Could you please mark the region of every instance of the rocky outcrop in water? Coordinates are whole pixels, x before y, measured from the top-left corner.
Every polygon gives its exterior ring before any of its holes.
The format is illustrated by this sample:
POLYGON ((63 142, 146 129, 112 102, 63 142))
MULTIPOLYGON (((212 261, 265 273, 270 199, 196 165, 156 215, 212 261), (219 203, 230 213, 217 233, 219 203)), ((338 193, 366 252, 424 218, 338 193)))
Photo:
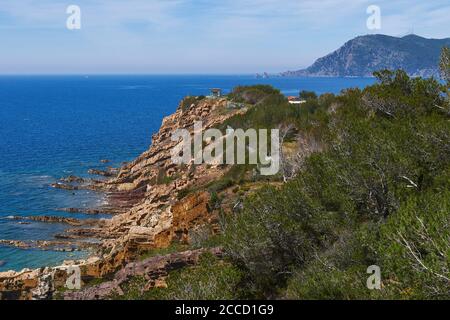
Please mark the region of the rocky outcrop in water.
POLYGON ((96 226, 104 224, 105 221, 100 219, 82 219, 68 218, 56 216, 14 216, 9 218, 13 220, 24 221, 30 221, 48 223, 60 223, 67 224, 73 226, 96 226))

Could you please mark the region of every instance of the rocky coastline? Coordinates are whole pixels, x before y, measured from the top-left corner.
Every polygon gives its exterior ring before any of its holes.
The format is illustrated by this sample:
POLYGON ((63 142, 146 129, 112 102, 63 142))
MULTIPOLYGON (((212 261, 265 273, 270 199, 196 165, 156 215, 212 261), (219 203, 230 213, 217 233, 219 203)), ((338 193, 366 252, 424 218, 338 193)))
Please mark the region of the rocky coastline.
MULTIPOLYGON (((247 112, 247 108, 229 109, 227 98, 211 99, 207 98, 197 99, 185 98, 175 113, 165 118, 159 131, 153 135, 151 147, 131 163, 126 163, 120 168, 103 170, 91 169, 90 174, 101 175, 103 179, 85 179, 73 176, 66 177, 54 183, 52 187, 69 191, 82 189, 103 192, 107 200, 105 207, 84 209, 78 208, 64 208, 60 210, 70 213, 84 213, 88 215, 110 214, 112 219, 83 219, 52 217, 9 217, 20 222, 66 223, 71 227, 63 233, 55 235, 55 241, 28 242, 0 240, 0 244, 23 248, 39 248, 43 250, 78 250, 88 248, 94 252, 90 258, 80 261, 65 261, 63 265, 53 268, 47 267, 34 270, 25 269, 19 272, 0 272, 0 299, 48 299, 55 298, 56 293, 64 287, 69 275, 65 270, 70 266, 77 266, 81 271, 81 282, 83 287, 93 279, 99 279, 116 274, 116 281, 119 272, 125 272, 127 265, 136 261, 141 254, 155 249, 168 247, 173 243, 190 243, 192 231, 206 225, 214 227, 219 221, 218 211, 210 205, 211 196, 209 192, 201 188, 221 177, 227 169, 222 166, 200 165, 175 165, 171 160, 171 152, 179 142, 171 141, 171 133, 178 128, 188 129, 192 135, 194 122, 201 120, 205 129, 217 126, 234 115, 247 112)), ((199 254, 191 251, 173 256, 164 257, 146 262, 158 270, 158 277, 146 274, 152 282, 149 286, 164 286, 164 273, 176 266, 195 263, 199 254)), ((91 290, 65 295, 67 299, 91 298, 102 297, 91 290)), ((120 281, 103 285, 99 290, 103 292, 120 286, 120 281)), ((214 254, 220 255, 220 248, 212 249, 214 254)), ((138 266, 144 269, 148 269, 145 263, 138 266)))

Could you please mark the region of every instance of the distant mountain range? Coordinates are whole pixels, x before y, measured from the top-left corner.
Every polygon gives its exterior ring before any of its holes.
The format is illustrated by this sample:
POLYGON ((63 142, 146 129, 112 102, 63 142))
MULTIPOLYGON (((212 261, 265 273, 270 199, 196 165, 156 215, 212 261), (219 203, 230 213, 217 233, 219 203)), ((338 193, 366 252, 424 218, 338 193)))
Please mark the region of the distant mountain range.
POLYGON ((414 35, 410 35, 400 38, 384 35, 368 35, 357 37, 345 43, 342 47, 328 55, 319 59, 312 65, 306 69, 281 73, 281 76, 313 76, 336 77, 363 77, 372 76, 373 72, 382 69, 402 69, 412 76, 423 76, 421 77, 439 76, 439 57, 443 46, 450 46, 450 38, 442 39, 429 39, 414 35))

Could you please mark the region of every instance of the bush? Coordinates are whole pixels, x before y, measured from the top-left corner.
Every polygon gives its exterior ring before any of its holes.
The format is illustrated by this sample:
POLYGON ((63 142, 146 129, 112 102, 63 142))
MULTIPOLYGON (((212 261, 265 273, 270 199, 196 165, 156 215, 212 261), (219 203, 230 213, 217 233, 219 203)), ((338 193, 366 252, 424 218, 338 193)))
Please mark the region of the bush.
POLYGON ((239 284, 241 280, 241 275, 240 271, 227 262, 222 261, 208 253, 201 256, 199 265, 171 272, 167 280, 167 289, 153 289, 144 295, 145 299, 187 300, 227 300, 234 299, 239 297, 239 284))
POLYGON ((319 211, 308 197, 303 194, 300 186, 294 182, 288 184, 281 192, 273 187, 266 187, 248 199, 244 206, 244 210, 233 218, 226 226, 224 240, 224 245, 228 254, 240 266, 245 269, 260 290, 267 295, 273 294, 277 287, 282 286, 293 266, 301 265, 313 257, 315 252, 324 248, 330 241, 334 240, 333 227, 336 227, 334 215, 319 211))
POLYGON ((317 99, 317 96, 315 92, 311 91, 306 91, 304 90, 299 93, 299 97, 304 100, 310 100, 317 99))
MULTIPOLYGON (((445 101, 442 85, 433 79, 410 78, 402 71, 392 72, 384 71, 377 74, 380 82, 363 90, 355 89, 346 90, 338 97, 327 97, 309 102, 311 107, 303 112, 310 126, 298 127, 318 130, 319 138, 326 144, 323 152, 313 154, 307 159, 297 177, 280 188, 266 187, 247 199, 241 212, 231 218, 226 227, 224 239, 226 251, 254 287, 255 296, 275 297, 282 292, 288 297, 307 299, 312 298, 344 299, 403 298, 446 298, 449 292, 448 283, 450 264, 449 203, 450 171, 450 131, 447 114, 442 112, 445 101), (380 265, 385 280, 383 290, 375 292, 368 291, 365 285, 367 267, 373 264, 380 265), (324 116, 325 110, 335 103, 340 105, 332 115, 324 116)), ((253 108, 245 118, 245 123, 273 126, 289 119, 299 124, 301 113, 292 112, 277 96, 270 96, 253 108)))

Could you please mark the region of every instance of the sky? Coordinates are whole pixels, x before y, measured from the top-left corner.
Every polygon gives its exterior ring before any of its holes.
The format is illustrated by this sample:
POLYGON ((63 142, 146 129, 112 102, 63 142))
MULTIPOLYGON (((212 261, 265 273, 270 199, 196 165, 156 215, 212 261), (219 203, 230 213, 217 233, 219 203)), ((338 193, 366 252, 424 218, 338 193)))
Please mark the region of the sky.
POLYGON ((431 38, 441 38, 450 37, 450 0, 222 0, 0 0, 0 74, 243 74, 261 72, 278 72, 301 69, 310 65, 318 58, 335 50, 349 40, 360 35, 379 33, 395 36, 402 36, 412 33, 431 38), (77 5, 81 11, 81 29, 71 30, 67 28, 67 21, 70 15, 65 12, 70 5, 77 5), (367 8, 372 5, 378 6, 381 12, 380 29, 370 30, 365 23, 371 14, 367 14, 367 8))

